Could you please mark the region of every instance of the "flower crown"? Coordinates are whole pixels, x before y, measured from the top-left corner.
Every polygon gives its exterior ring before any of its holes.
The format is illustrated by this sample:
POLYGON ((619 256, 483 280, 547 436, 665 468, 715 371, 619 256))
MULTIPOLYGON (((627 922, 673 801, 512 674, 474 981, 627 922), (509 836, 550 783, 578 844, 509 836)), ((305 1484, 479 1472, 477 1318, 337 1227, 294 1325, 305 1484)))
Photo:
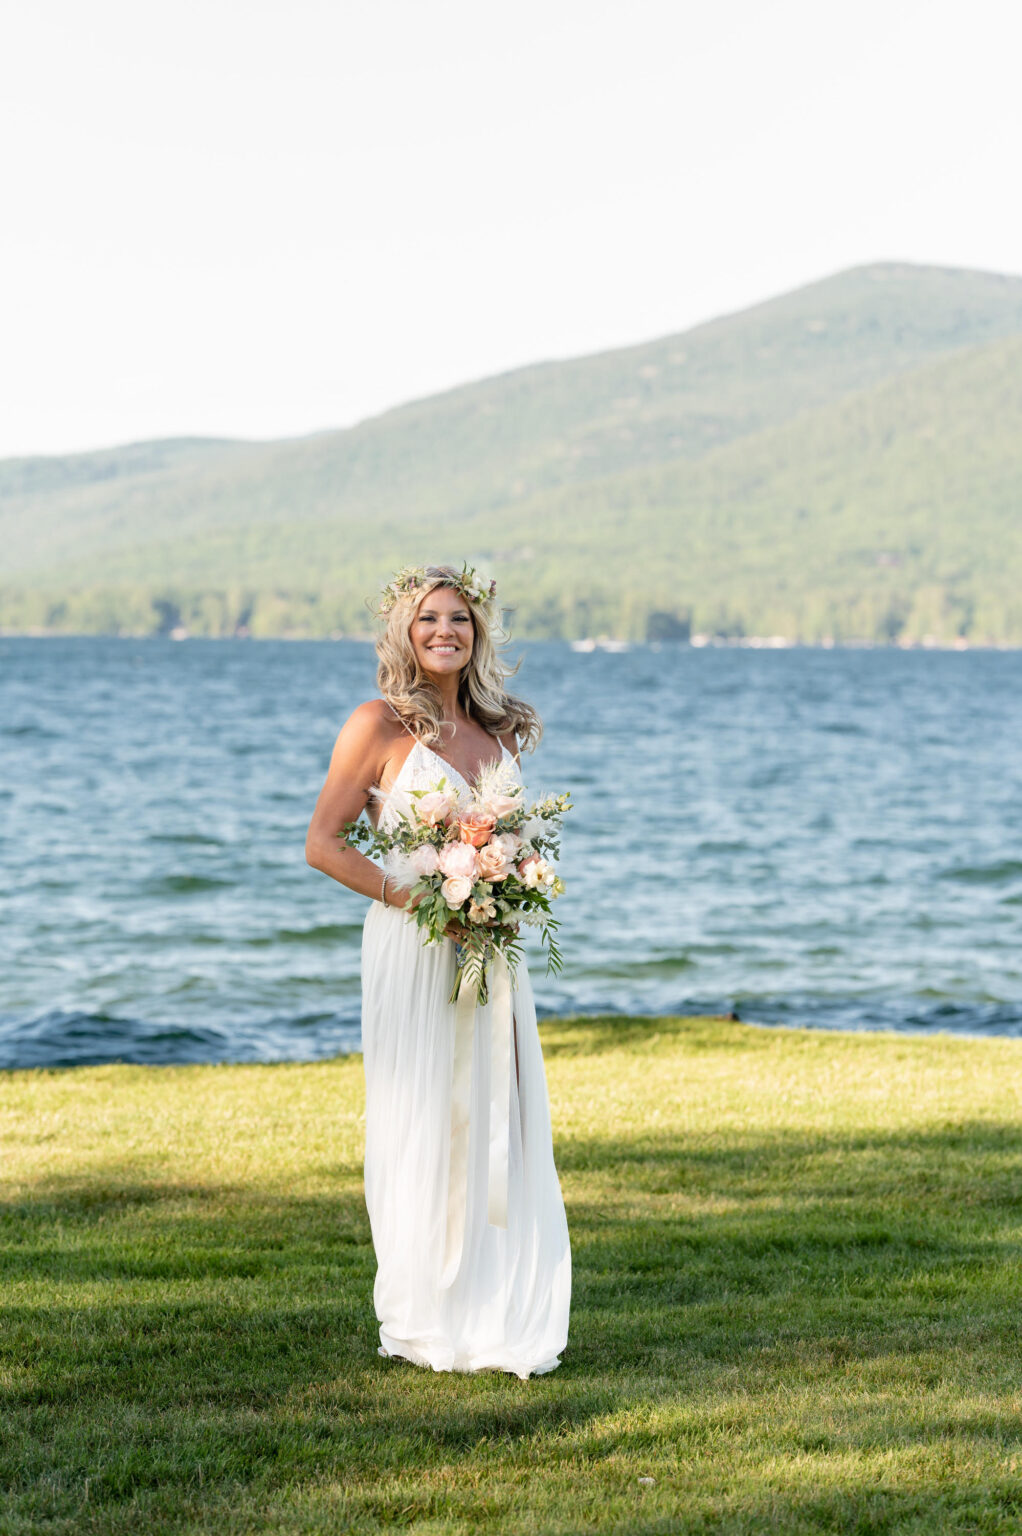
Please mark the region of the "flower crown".
POLYGON ((458 591, 466 601, 473 605, 485 604, 496 595, 496 580, 488 581, 477 573, 476 569, 465 564, 460 573, 451 576, 435 567, 403 567, 383 589, 378 610, 381 615, 388 614, 400 598, 413 596, 418 592, 440 585, 447 585, 458 591))

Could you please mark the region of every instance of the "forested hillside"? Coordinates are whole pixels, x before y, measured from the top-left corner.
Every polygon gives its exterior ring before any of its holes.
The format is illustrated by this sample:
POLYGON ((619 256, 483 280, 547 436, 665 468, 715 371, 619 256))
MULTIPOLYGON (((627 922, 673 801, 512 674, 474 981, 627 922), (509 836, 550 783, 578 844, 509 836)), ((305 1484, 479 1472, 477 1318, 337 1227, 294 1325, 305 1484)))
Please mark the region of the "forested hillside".
POLYGON ((882 264, 855 269, 681 335, 602 355, 523 369, 403 407, 351 429, 267 444, 176 439, 75 456, 0 462, 0 628, 147 633, 184 625, 194 633, 323 634, 363 632, 368 626, 364 600, 399 563, 470 558, 495 573, 519 635, 613 634, 634 638, 686 627, 725 635, 780 634, 796 640, 1022 640, 1022 278, 882 264))

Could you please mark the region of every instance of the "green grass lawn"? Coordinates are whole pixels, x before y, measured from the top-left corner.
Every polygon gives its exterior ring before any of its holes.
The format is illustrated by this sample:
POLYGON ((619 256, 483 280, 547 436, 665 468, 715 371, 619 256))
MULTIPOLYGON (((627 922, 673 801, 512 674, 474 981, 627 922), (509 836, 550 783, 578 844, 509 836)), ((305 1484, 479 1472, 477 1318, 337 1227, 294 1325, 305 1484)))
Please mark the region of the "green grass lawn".
POLYGON ((363 1080, 359 1057, 306 1065, 96 1069, 0 1074, 0 1396, 0 1532, 466 1532, 1017 1532, 1022 1524, 1022 1125, 1019 1042, 762 1030, 714 1019, 607 1019, 547 1023, 542 1031, 575 1269, 571 1332, 561 1369, 544 1378, 438 1375, 379 1357, 371 1295, 374 1261, 361 1187, 363 1080))

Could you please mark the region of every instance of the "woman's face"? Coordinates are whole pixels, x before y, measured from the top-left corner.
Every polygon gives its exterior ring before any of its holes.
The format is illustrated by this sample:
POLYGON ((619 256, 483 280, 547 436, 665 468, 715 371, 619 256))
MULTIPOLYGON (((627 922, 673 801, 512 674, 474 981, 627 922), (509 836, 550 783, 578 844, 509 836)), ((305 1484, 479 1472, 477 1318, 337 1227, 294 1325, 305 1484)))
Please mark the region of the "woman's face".
POLYGON ((440 677, 457 676, 470 660, 474 638, 474 627, 468 604, 453 587, 437 587, 422 599, 412 621, 409 634, 421 671, 440 677))

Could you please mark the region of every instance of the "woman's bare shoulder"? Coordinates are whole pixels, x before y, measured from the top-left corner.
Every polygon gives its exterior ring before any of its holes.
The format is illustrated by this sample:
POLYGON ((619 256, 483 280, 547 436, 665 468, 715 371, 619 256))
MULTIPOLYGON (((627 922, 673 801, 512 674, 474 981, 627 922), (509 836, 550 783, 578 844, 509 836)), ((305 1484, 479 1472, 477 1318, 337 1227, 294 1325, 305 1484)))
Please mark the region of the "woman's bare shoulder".
POLYGON ((342 726, 342 734, 354 739, 383 742, 388 741, 403 730, 402 724, 389 704, 382 697, 363 701, 354 708, 342 726))
POLYGON ((498 733, 498 738, 516 760, 520 760, 520 750, 516 732, 511 730, 498 733))
POLYGON ((366 722, 379 723, 387 722, 393 724, 399 723, 398 717, 390 704, 381 696, 364 701, 356 706, 349 718, 358 718, 366 722))

